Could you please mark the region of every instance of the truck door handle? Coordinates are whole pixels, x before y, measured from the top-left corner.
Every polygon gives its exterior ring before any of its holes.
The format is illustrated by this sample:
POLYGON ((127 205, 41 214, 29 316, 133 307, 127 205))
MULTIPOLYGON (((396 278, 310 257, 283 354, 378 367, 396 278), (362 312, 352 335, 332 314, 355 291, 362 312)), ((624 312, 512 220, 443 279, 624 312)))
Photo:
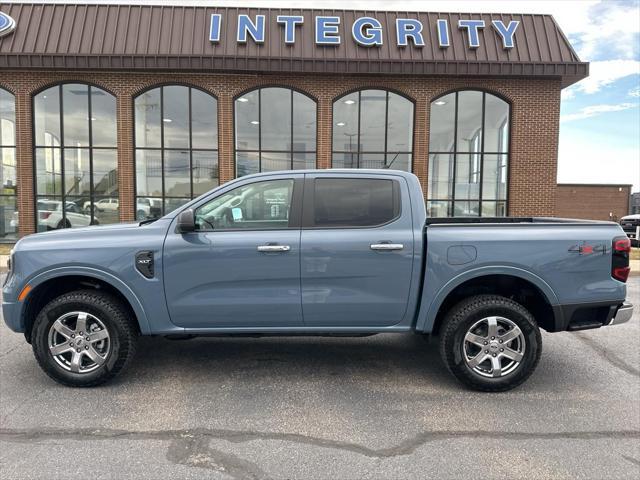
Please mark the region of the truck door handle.
POLYGON ((385 243, 378 243, 376 244, 371 244, 370 246, 371 250, 390 251, 401 250, 404 248, 403 244, 385 243))
POLYGON ((256 248, 260 252, 286 252, 290 250, 290 246, 288 245, 261 245, 256 248))

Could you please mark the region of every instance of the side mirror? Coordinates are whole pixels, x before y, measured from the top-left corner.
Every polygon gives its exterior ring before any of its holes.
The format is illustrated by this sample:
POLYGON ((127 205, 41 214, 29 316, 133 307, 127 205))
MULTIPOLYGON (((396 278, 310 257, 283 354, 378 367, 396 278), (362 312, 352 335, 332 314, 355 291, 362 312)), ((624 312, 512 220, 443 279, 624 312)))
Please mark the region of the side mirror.
POLYGON ((178 214, 177 225, 177 233, 187 233, 195 231, 196 228, 195 223, 195 217, 193 209, 188 209, 178 214))

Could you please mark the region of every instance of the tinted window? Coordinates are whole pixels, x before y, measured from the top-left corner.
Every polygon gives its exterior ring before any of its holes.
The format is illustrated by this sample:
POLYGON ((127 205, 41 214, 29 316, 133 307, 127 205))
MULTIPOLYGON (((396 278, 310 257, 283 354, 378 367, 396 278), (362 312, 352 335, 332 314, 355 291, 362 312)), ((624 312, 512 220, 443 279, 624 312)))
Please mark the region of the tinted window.
POLYGON ((400 210, 400 203, 396 181, 383 179, 338 179, 322 178, 315 180, 314 195, 314 225, 318 227, 337 227, 354 226, 358 227, 379 225, 389 222, 397 216, 400 210))
POLYGON ((214 199, 197 209, 195 214, 197 229, 204 230, 267 229, 281 229, 288 228, 291 202, 293 190, 294 180, 289 179, 258 182, 236 188, 214 199))

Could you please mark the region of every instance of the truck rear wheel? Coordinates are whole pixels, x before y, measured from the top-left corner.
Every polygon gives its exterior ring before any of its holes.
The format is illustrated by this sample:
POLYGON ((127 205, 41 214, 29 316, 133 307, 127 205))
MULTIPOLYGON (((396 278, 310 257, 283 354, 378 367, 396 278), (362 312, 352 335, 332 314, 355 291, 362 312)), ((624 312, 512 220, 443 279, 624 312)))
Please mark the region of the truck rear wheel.
POLYGON ((533 316, 521 305, 505 297, 494 295, 478 295, 467 299, 454 306, 447 314, 441 328, 440 349, 441 355, 449 370, 463 383, 471 388, 482 391, 494 392, 510 390, 521 384, 533 373, 540 359, 542 344, 540 330, 533 316))
POLYGON ((40 312, 35 321, 32 334, 32 345, 35 356, 42 369, 54 380, 64 385, 78 387, 90 387, 104 383, 113 377, 129 364, 134 355, 137 337, 137 332, 127 310, 120 300, 110 294, 95 290, 80 290, 64 294, 48 303, 40 312))

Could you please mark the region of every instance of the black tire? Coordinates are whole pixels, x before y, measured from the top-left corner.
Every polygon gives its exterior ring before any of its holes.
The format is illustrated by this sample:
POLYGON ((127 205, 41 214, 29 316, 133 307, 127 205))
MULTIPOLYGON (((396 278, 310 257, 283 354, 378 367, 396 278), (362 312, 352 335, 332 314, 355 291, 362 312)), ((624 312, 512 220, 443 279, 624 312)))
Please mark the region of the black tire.
POLYGON ((126 308, 119 299, 107 293, 95 290, 78 290, 61 295, 50 302, 41 310, 35 321, 32 333, 32 346, 34 354, 40 366, 49 377, 61 384, 74 387, 93 387, 106 382, 123 370, 131 361, 135 353, 138 334, 133 321, 126 308), (109 335, 110 347, 103 363, 93 371, 77 373, 67 370, 57 363, 49 349, 49 332, 52 325, 56 320, 65 314, 73 311, 83 311, 98 318, 104 325, 109 335))
POLYGON ((56 228, 57 229, 67 228, 71 228, 71 224, 68 219, 66 220, 60 220, 57 225, 56 228))
MULTIPOLYGON (((535 320, 528 310, 518 303, 502 296, 494 295, 477 295, 464 300, 457 304, 447 313, 440 330, 440 350, 441 356, 448 369, 459 380, 467 386, 475 390, 490 392, 497 392, 510 390, 523 383, 534 371, 540 359, 542 348, 542 340, 539 328, 535 320), (524 351, 520 363, 511 371, 500 377, 491 377, 483 376, 468 365, 464 357, 465 336, 471 327, 481 320, 491 316, 504 317, 517 325, 523 334, 524 340, 524 351)), ((491 359, 487 358, 490 364, 491 359)))

